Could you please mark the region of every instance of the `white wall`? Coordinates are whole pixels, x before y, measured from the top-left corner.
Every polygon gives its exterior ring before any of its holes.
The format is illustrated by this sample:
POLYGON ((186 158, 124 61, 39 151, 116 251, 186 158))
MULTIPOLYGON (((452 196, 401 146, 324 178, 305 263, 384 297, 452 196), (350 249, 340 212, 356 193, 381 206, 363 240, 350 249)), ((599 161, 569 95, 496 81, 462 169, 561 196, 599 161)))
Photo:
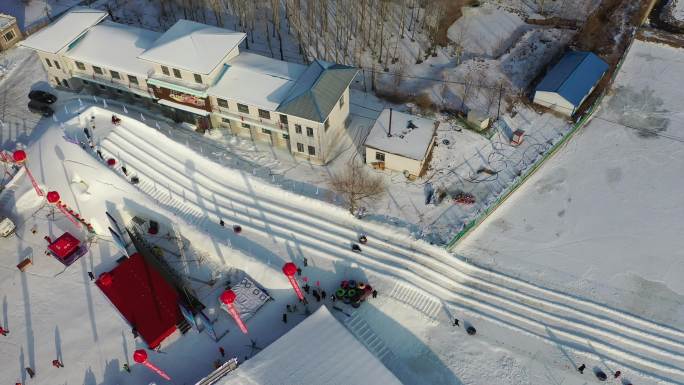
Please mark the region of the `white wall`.
POLYGON ((105 82, 114 83, 126 87, 136 88, 143 91, 147 92, 147 88, 146 77, 138 74, 133 74, 120 71, 99 65, 95 65, 103 70, 103 75, 94 73, 93 64, 88 63, 81 60, 76 60, 68 57, 62 59, 67 63, 69 68, 73 74, 79 74, 89 78, 105 82), (138 79, 138 84, 131 83, 128 78, 128 75, 134 76, 138 79), (120 79, 113 79, 110 72, 113 70, 119 73, 120 79), (80 70, 75 63, 78 61, 85 65, 85 70, 80 70))
POLYGON ((402 172, 406 170, 413 175, 419 175, 422 168, 423 162, 386 152, 377 150, 370 147, 366 147, 366 163, 370 165, 371 164, 377 162, 375 153, 380 152, 385 154, 385 169, 402 172))
POLYGON ((564 115, 569 116, 574 112, 575 106, 569 102, 557 93, 553 92, 540 91, 536 91, 535 93, 533 102, 551 109, 556 111, 564 115))
MULTIPOLYGON (((57 85, 56 77, 61 80, 66 79, 69 83, 71 87, 71 78, 70 69, 68 65, 67 61, 58 54, 54 54, 40 51, 36 51, 41 62, 47 73, 48 77, 48 81, 53 87, 57 85), (46 59, 50 60, 51 66, 48 65, 46 59), (59 69, 56 67, 55 62, 59 63, 59 69)), ((58 85, 62 85, 61 83, 58 85)))

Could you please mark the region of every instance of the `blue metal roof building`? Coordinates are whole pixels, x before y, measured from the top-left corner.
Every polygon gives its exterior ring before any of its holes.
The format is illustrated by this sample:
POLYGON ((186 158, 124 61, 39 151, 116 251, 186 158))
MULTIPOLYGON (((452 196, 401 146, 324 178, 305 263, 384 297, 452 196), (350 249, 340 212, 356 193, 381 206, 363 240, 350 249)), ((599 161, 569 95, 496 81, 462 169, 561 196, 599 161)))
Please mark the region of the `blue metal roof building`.
POLYGON ((572 115, 590 93, 608 69, 608 64, 591 52, 572 51, 565 54, 561 60, 550 70, 539 84, 535 91, 534 102, 545 106, 567 115, 572 115))

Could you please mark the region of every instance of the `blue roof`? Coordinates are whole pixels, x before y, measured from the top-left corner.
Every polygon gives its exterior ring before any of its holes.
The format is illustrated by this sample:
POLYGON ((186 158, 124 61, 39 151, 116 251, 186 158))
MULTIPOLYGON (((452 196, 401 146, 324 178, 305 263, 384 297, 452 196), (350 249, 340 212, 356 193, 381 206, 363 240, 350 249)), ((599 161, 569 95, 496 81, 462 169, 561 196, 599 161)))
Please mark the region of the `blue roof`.
POLYGON ((538 86, 535 91, 555 92, 577 107, 601 78, 608 68, 608 64, 601 59, 596 55, 590 52, 571 51, 565 54, 561 60, 549 71, 538 86))

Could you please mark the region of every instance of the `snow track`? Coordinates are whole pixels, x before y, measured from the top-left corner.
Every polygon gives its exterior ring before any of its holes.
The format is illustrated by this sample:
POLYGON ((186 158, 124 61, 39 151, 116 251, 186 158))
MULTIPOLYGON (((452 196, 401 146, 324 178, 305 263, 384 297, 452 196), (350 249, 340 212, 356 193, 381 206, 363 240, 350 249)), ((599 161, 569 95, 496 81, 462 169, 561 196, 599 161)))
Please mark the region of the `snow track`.
MULTIPOLYGON (((140 178, 139 188, 189 223, 199 227, 216 226, 220 217, 230 224, 241 224, 246 237, 297 244, 303 251, 336 259, 352 260, 366 268, 410 282, 443 301, 447 305, 468 310, 490 321, 554 344, 562 345, 576 354, 630 368, 654 379, 676 383, 684 383, 684 331, 658 324, 593 302, 548 289, 466 263, 442 249, 395 236, 385 227, 356 220, 341 209, 286 192, 198 156, 186 148, 150 128, 140 127, 135 132, 119 125, 101 143, 103 153, 113 155, 140 178), (361 230, 368 235, 369 241, 360 254, 352 252, 349 246, 361 230)), ((392 289, 390 295, 434 319, 442 307, 439 302, 404 285, 392 289)))

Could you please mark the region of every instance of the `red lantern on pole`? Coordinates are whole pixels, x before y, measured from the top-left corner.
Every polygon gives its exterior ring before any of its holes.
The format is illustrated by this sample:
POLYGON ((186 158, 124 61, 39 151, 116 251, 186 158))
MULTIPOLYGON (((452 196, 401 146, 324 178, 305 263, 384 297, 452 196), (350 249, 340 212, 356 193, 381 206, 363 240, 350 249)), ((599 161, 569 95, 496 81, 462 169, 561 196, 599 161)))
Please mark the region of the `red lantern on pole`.
POLYGON ((65 205, 60 204, 60 194, 56 191, 50 191, 46 194, 47 202, 57 207, 77 228, 81 227, 80 223, 73 217, 73 210, 67 210, 65 205))
POLYGON ((293 262, 288 262, 283 266, 282 270, 284 274, 285 274, 300 300, 303 300, 304 298, 303 294, 295 278, 295 274, 297 273, 297 267, 293 262))
POLYGON ((134 361, 145 366, 156 373, 163 378, 167 380, 171 380, 171 378, 163 371, 151 363, 149 362, 147 352, 143 349, 139 349, 134 352, 133 357, 134 361))
POLYGON ((41 190, 32 174, 26 164, 27 158, 26 152, 23 150, 17 150, 13 152, 12 158, 13 158, 14 162, 23 166, 38 196, 43 196, 44 194, 42 190, 41 190))
POLYGON ((220 300, 225 306, 227 310, 233 318, 238 325, 240 329, 244 334, 248 333, 246 326, 241 319, 239 314, 234 306, 234 302, 236 298, 236 295, 233 290, 227 289, 220 296, 220 300))

